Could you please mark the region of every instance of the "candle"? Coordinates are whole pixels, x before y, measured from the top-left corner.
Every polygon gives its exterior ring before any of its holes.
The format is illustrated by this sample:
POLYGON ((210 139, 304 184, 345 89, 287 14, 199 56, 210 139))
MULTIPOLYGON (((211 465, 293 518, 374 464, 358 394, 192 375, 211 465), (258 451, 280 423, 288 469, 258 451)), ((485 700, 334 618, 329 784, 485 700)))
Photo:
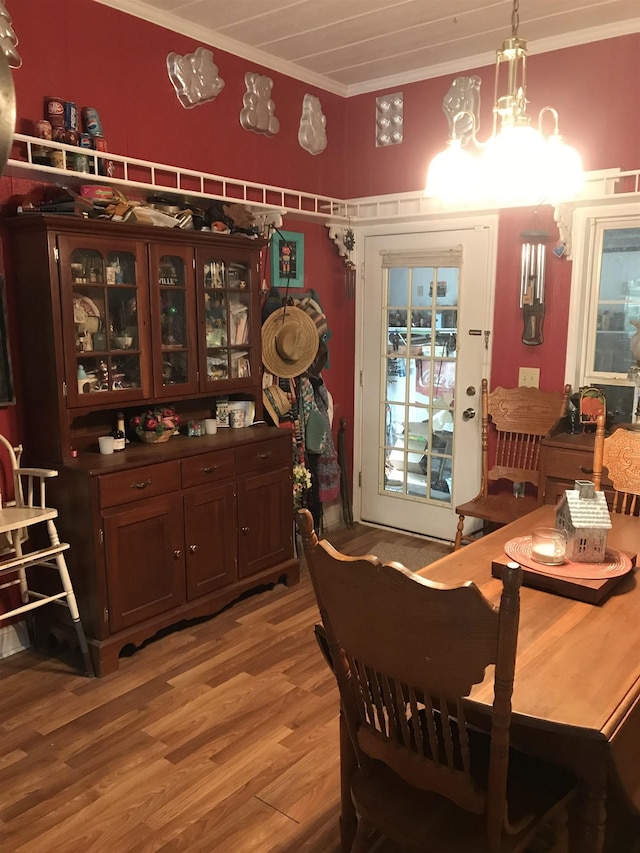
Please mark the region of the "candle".
POLYGON ((557 564, 564 562, 566 547, 566 535, 565 531, 552 528, 539 528, 533 531, 532 542, 532 556, 533 560, 545 564, 557 564))

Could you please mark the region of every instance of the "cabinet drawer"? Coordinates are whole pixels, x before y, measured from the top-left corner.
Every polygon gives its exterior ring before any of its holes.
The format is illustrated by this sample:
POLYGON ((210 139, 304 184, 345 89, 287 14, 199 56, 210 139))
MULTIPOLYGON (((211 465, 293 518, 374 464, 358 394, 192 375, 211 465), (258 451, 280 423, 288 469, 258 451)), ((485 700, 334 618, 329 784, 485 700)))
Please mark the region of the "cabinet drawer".
POLYGON ((180 486, 180 478, 179 461, 141 467, 116 474, 111 474, 99 477, 100 505, 104 508, 141 500, 178 490, 180 486))
POLYGON ((234 452, 231 450, 213 452, 182 460, 181 467, 182 487, 185 488, 217 482, 234 477, 235 472, 235 465, 234 452))
POLYGON ((548 448, 545 452, 545 472, 547 477, 574 481, 578 479, 589 479, 593 469, 593 453, 586 451, 570 451, 563 449, 548 448))
POLYGON ((277 468, 292 464, 292 446, 290 436, 288 441, 263 441, 236 449, 236 464, 238 474, 277 468))

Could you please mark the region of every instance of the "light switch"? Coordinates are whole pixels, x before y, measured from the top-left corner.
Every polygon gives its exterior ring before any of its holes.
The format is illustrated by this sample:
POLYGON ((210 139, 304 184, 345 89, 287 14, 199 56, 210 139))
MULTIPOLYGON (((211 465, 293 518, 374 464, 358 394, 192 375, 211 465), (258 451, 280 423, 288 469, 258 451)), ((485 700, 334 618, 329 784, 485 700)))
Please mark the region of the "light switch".
POLYGON ((532 387, 539 388, 540 368, 527 368, 521 367, 519 370, 519 386, 532 387))

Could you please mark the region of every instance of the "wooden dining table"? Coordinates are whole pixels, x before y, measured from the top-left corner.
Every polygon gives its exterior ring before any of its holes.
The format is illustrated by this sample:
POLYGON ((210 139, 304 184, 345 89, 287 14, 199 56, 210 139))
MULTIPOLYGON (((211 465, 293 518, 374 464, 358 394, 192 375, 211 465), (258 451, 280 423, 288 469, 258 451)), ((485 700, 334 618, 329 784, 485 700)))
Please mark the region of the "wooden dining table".
MULTIPOLYGON (((629 809, 640 812, 640 587, 634 569, 620 578, 608 598, 599 604, 592 604, 526 586, 521 588, 521 610, 513 700, 512 743, 572 770, 579 780, 578 816, 571 847, 580 853, 600 853, 604 849, 607 787, 616 786, 629 809)), ((418 570, 418 575, 450 585, 472 580, 489 600, 498 605, 502 587, 501 580, 492 576, 491 562, 504 557, 504 544, 514 538, 531 534, 535 527, 555 525, 555 508, 544 505, 533 512, 418 570)), ((640 552, 640 519, 612 513, 608 542, 609 547, 632 553, 640 552)), ((484 682, 472 689, 470 706, 487 715, 493 700, 493 674, 488 672, 484 682)))

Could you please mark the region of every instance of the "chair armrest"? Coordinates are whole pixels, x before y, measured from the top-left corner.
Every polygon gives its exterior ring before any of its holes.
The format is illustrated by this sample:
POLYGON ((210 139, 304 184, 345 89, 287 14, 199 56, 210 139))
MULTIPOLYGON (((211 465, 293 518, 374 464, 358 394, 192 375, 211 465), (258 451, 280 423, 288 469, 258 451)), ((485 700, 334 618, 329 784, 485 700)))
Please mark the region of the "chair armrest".
POLYGON ((41 478, 41 479, 57 477, 58 475, 58 471, 52 469, 32 468, 15 468, 15 475, 30 476, 35 476, 41 478))

